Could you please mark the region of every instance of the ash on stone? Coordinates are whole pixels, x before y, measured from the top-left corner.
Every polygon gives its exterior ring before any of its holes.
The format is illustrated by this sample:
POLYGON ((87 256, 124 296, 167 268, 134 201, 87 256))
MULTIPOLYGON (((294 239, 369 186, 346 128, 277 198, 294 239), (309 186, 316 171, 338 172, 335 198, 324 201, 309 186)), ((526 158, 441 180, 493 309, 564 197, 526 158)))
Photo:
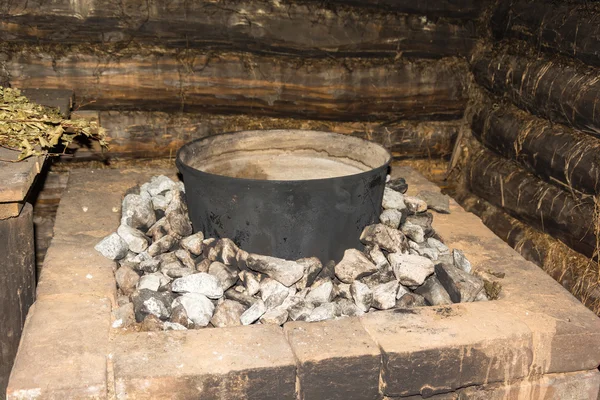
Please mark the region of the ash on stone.
POLYGON ((386 185, 379 223, 366 226, 359 238, 366 249, 347 249, 339 261, 329 260, 323 264, 315 257, 287 260, 267 255, 249 253, 227 238, 206 238, 202 232, 194 232, 187 213, 187 206, 182 184, 160 175, 123 198, 121 225, 96 245, 96 250, 118 263, 115 275, 119 291, 118 307, 113 312, 115 329, 135 325, 142 331, 195 329, 244 325, 256 323, 282 325, 288 321, 316 321, 360 315, 372 311, 487 300, 483 280, 470 274, 472 267, 462 251, 448 248, 436 235, 432 225, 433 215, 427 208, 445 213, 447 198, 435 193, 413 197, 405 194, 408 185, 401 179, 390 181, 386 185))

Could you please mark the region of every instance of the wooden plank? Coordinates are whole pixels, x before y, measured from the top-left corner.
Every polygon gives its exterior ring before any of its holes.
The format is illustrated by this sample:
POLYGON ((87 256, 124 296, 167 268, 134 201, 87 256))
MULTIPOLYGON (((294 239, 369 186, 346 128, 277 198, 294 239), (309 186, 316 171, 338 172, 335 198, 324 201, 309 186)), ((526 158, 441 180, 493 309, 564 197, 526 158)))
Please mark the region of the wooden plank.
POLYGON ((491 99, 479 102, 480 109, 473 115, 472 132, 484 145, 502 156, 516 161, 522 166, 548 181, 563 185, 572 190, 594 195, 600 194, 600 140, 560 124, 554 124, 518 109, 510 104, 502 103, 493 105, 491 99))
MULTIPOLYGON (((20 162, 10 162, 0 161, 0 203, 18 202, 22 202, 25 198, 36 177, 40 173, 45 157, 31 157, 20 162)), ((0 159, 7 160, 16 160, 18 156, 19 152, 0 147, 0 159)))
POLYGON ((594 257, 596 249, 595 208, 593 199, 580 197, 547 183, 524 170, 519 168, 514 162, 501 158, 486 150, 482 150, 477 152, 471 157, 466 175, 468 187, 471 192, 483 198, 498 207, 502 208, 511 215, 560 240, 573 249, 589 257, 594 257))
POLYGON ((591 65, 600 66, 600 26, 597 19, 600 14, 600 6, 596 3, 587 1, 583 4, 565 3, 543 0, 519 0, 510 2, 503 2, 494 14, 491 20, 491 24, 497 37, 522 39, 526 41, 537 49, 542 49, 551 53, 557 53, 580 60, 591 65))
POLYGON ((509 98, 516 106, 555 122, 563 123, 593 135, 600 136, 600 82, 597 69, 590 67, 581 67, 563 64, 545 57, 535 57, 522 54, 514 54, 505 48, 479 53, 471 64, 476 81, 494 93, 509 98))
MULTIPOLYGON (((387 147, 398 158, 445 157, 450 153, 460 127, 461 121, 398 121, 390 123, 352 122, 332 122, 312 120, 257 117, 247 115, 241 116, 153 112, 133 112, 104 111, 97 113, 101 126, 105 128, 110 139, 110 150, 103 152, 97 146, 90 148, 81 147, 75 151, 74 158, 79 159, 126 158, 148 158, 173 156, 182 145, 193 140, 227 132, 258 129, 307 129, 349 134, 377 142, 387 147)), ((81 116, 80 111, 72 117, 81 116)))
POLYGON ((100 45, 108 42, 120 46, 133 41, 140 44, 165 46, 171 48, 253 52, 263 54, 294 54, 309 57, 395 56, 427 58, 437 58, 456 55, 467 56, 477 39, 474 21, 463 21, 459 24, 438 18, 430 19, 421 16, 358 8, 353 9, 333 4, 288 2, 244 1, 227 2, 217 1, 152 1, 126 0, 117 5, 112 2, 97 2, 90 9, 83 9, 76 1, 24 2, 4 16, 0 25, 0 39, 17 42, 100 45))
POLYGON ((330 60, 307 60, 291 57, 268 57, 235 53, 207 54, 188 51, 181 53, 157 48, 153 51, 139 49, 110 54, 95 54, 84 49, 64 51, 61 55, 21 47, 3 64, 12 85, 18 87, 69 88, 75 91, 77 107, 102 110, 106 109, 211 112, 294 117, 308 119, 347 120, 444 120, 461 118, 467 101, 465 80, 467 66, 465 62, 453 59, 412 62, 404 60, 369 61, 358 59, 330 60))
POLYGON ((29 307, 33 304, 35 293, 35 269, 32 216, 32 206, 27 203, 18 217, 0 220, 0 254, 2 254, 2 261, 0 265, 0 311, 0 371, 0 397, 4 396, 9 376, 18 347, 22 330, 29 307))

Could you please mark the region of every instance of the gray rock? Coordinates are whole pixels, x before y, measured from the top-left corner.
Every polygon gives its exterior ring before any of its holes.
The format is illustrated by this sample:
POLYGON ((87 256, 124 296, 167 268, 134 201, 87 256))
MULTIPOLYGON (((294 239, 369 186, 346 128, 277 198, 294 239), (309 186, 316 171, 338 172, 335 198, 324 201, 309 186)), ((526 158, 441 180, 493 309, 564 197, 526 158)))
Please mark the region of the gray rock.
POLYGON ((180 304, 172 308, 172 311, 169 320, 170 322, 179 324, 189 329, 194 327, 193 321, 189 319, 184 307, 180 304))
POLYGON ((219 254, 219 258, 225 265, 232 266, 237 266, 237 259, 236 259, 239 249, 235 243, 230 239, 224 238, 218 240, 216 246, 217 250, 219 254))
POLYGON ((428 258, 433 261, 437 261, 439 257, 439 254, 437 250, 433 248, 427 247, 420 247, 420 248, 416 250, 417 254, 424 257, 428 258))
POLYGON ((240 292, 234 289, 238 288, 236 287, 231 288, 225 292, 225 298, 236 301, 248 307, 254 304, 258 299, 243 292, 240 292))
POLYGON ((335 301, 336 307, 336 316, 345 316, 350 317, 363 315, 365 313, 351 300, 343 298, 335 301))
POLYGON ((478 293, 479 294, 475 297, 474 301, 489 301, 489 299, 485 292, 485 290, 483 290, 478 293))
POLYGON ((469 262, 465 256, 463 251, 456 249, 455 248, 452 252, 453 262, 454 266, 460 269, 465 272, 470 273, 471 273, 472 269, 471 263, 469 262))
POLYGON ((138 290, 146 289, 154 291, 158 291, 161 286, 161 279, 158 275, 150 274, 149 275, 145 275, 140 278, 137 287, 138 290))
POLYGON ((395 178, 397 179, 392 179, 387 182, 386 186, 394 190, 403 194, 408 190, 408 185, 405 180, 404 178, 395 178))
POLYGON ((425 241, 425 237, 424 232, 421 226, 412 223, 407 220, 401 228, 401 231, 410 239, 415 242, 420 243, 425 241))
POLYGON ((174 253, 177 258, 183 265, 184 266, 191 269, 195 269, 195 263, 190 254, 187 250, 181 249, 174 251, 174 253))
POLYGON ((210 264, 208 272, 209 274, 215 276, 219 281, 223 290, 224 291, 235 285, 238 280, 238 271, 236 267, 226 265, 223 263, 217 261, 210 264))
POLYGON ((376 286, 380 285, 380 284, 389 282, 393 280, 396 281, 396 278, 391 266, 378 270, 375 274, 373 274, 359 279, 362 283, 366 284, 371 290, 376 286))
POLYGON ((207 258, 212 261, 217 261, 219 258, 219 250, 217 247, 217 240, 214 238, 205 238, 202 242, 202 254, 207 258))
POLYGON ((137 229, 146 230, 152 226, 156 221, 156 216, 150 198, 145 198, 140 195, 132 194, 127 194, 123 200, 122 205, 122 224, 124 224, 137 229))
POLYGON ((288 317, 288 310, 280 306, 269 310, 263 314, 260 318, 260 322, 263 324, 272 324, 281 326, 287 321, 288 317))
POLYGON ((150 315, 145 316, 140 326, 140 330, 141 332, 145 332, 162 331, 164 326, 164 322, 154 315, 150 314, 150 315))
POLYGON ((361 242, 367 245, 377 246, 381 249, 383 249, 389 252, 401 252, 407 250, 408 245, 407 240, 403 233, 382 224, 368 225, 363 231, 360 237, 361 242))
POLYGON ((304 267, 304 273, 302 277, 296 284, 296 289, 301 290, 312 285, 323 268, 321 261, 315 257, 311 257, 309 258, 304 258, 296 260, 296 262, 304 267))
POLYGON ((264 301, 272 295, 276 293, 282 293, 288 296, 289 292, 287 287, 279 282, 271 278, 265 278, 260 282, 260 286, 261 298, 264 301))
POLYGON ((437 276, 440 282, 447 291, 454 303, 464 302, 472 302, 482 290, 484 286, 483 280, 477 277, 451 265, 437 264, 435 270, 437 276))
POLYGON ((153 176, 148 183, 143 185, 143 189, 145 189, 152 197, 163 194, 171 190, 179 187, 176 182, 164 175, 157 176, 153 176))
POLYGON ((350 286, 350 291, 353 299, 355 303, 359 308, 362 312, 367 312, 371 306, 373 301, 373 294, 371 290, 363 283, 359 281, 354 281, 350 286))
POLYGON ((287 308, 289 318, 293 321, 305 321, 310 315, 315 307, 310 303, 308 303, 302 300, 287 308))
POLYGON ((396 297, 396 299, 400 299, 404 294, 410 293, 410 291, 404 286, 400 284, 399 283, 396 297))
POLYGON ((194 274, 195 270, 186 267, 180 266, 175 266, 179 264, 172 263, 160 270, 167 276, 174 279, 181 278, 194 274))
POLYGON ((294 284, 301 279, 304 273, 304 266, 296 262, 273 257, 254 254, 249 254, 246 261, 247 268, 263 273, 288 287, 294 284))
POLYGON ((169 229, 167 221, 165 217, 158 219, 147 231, 147 236, 151 237, 154 242, 158 240, 167 235, 170 229, 169 229))
POLYGON ((418 307, 427 306, 427 303, 424 297, 418 294, 414 293, 407 293, 396 301, 396 308, 403 309, 408 309, 418 307))
POLYGON ((118 286, 122 291, 125 295, 129 295, 133 293, 136 289, 138 282, 140 278, 138 274, 131 268, 126 266, 121 266, 115 273, 115 278, 118 286))
POLYGON ((188 216, 183 192, 176 190, 172 190, 173 197, 166 210, 165 215, 171 229, 176 234, 183 238, 192 234, 192 226, 188 216))
POLYGON ((166 197, 162 195, 157 195, 151 198, 152 205, 155 211, 159 210, 165 212, 169 204, 169 201, 167 201, 166 197))
POLYGON ((217 278, 207 273, 198 273, 196 274, 190 275, 177 279, 172 282, 172 291, 179 293, 194 293, 201 294, 212 299, 217 299, 223 296, 223 290, 221 284, 217 278))
POLYGON ((430 276, 425 282, 425 283, 416 289, 415 293, 422 295, 427 301, 431 305, 442 305, 453 304, 448 293, 440 283, 436 277, 437 276, 430 276))
POLYGON ((434 264, 430 259, 416 255, 392 253, 387 256, 390 262, 397 280, 403 285, 408 286, 419 286, 423 284, 426 278, 430 276, 434 271, 434 264))
POLYGON ((264 302, 259 299, 249 308, 240 316, 240 321, 242 325, 247 325, 251 324, 259 319, 260 317, 264 315, 267 310, 264 302))
POLYGON ((443 255, 438 255, 438 258, 436 264, 438 263, 442 263, 452 265, 454 264, 454 260, 452 255, 450 254, 445 254, 443 255))
POLYGON ((402 212, 396 209, 385 209, 379 217, 380 222, 385 225, 393 229, 398 229, 402 221, 402 212))
POLYGON ((205 258, 200 260, 196 260, 195 265, 196 263, 195 267, 196 271, 208 273, 209 268, 212 263, 211 259, 205 258))
POLYGON ((116 233, 112 233, 104 238, 98 243, 96 244, 94 248, 105 257, 112 260, 118 260, 122 259, 126 257, 129 249, 127 243, 116 233))
POLYGON ((314 322, 332 319, 336 316, 336 305, 333 303, 325 303, 313 309, 309 316, 306 319, 307 322, 314 322))
POLYGON ((448 214, 450 213, 449 200, 449 196, 439 192, 429 191, 421 191, 415 196, 421 199, 427 203, 429 209, 432 209, 440 213, 448 214))
POLYGON ((119 295, 117 298, 117 304, 119 307, 129 303, 131 302, 129 296, 123 295, 119 295))
POLYGON ((186 293, 173 301, 172 308, 175 308, 180 305, 184 308, 189 319, 193 322, 196 327, 204 327, 208 325, 212 317, 215 306, 207 297, 202 294, 196 293, 186 293))
POLYGON ((429 247, 437 250, 439 254, 450 254, 450 249, 443 243, 439 240, 432 237, 431 237, 427 239, 427 244, 429 247))
POLYGON ((382 202, 382 207, 387 210, 388 209, 402 209, 406 207, 405 205, 404 198, 403 194, 393 190, 389 187, 385 187, 382 202))
POLYGON ((283 304, 286 299, 289 295, 289 292, 285 291, 287 292, 276 292, 267 297, 264 301, 265 306, 267 310, 270 310, 283 304))
POLYGON ((246 309, 244 305, 235 301, 226 299, 217 305, 215 309, 214 313, 210 322, 213 326, 218 327, 240 326, 241 324, 240 318, 246 309))
POLYGON ((152 273, 158 271, 159 268, 161 264, 161 260, 158 258, 150 258, 152 259, 145 260, 139 263, 136 269, 137 270, 141 272, 148 273, 152 273))
POLYGON ((249 253, 241 249, 239 249, 236 255, 236 264, 238 268, 238 269, 242 270, 243 269, 247 269, 247 259, 249 255, 249 253))
POLYGON ((373 298, 372 307, 376 308, 380 310, 386 310, 395 307, 398 284, 398 282, 394 280, 374 287, 372 291, 373 298))
POLYGON ((163 330, 168 331, 172 330, 179 331, 186 330, 188 329, 184 326, 178 323, 175 323, 167 321, 163 323, 163 330))
POLYGON ((335 266, 335 276, 341 281, 345 283, 351 283, 355 280, 374 273, 378 270, 377 266, 370 261, 363 253, 355 249, 347 249, 344 253, 342 260, 335 266))
MULTIPOLYGON (((168 287, 170 290, 169 283, 173 280, 160 272, 153 272, 155 273, 150 273, 143 276, 147 276, 154 277, 158 278, 159 284, 158 291, 165 291, 168 287)), ((141 280, 143 277, 139 279, 141 280)))
POLYGON ((162 320, 165 320, 169 318, 171 310, 171 304, 172 298, 169 294, 153 291, 147 289, 143 289, 136 292, 132 295, 132 302, 134 306, 136 321, 142 322, 147 315, 153 315, 162 320))
POLYGON ((435 233, 432 226, 433 219, 433 215, 429 211, 424 213, 416 214, 407 216, 406 222, 409 222, 413 224, 419 225, 423 230, 426 238, 431 237, 435 233))
POLYGON ((127 243, 129 250, 135 253, 140 253, 147 249, 148 245, 148 238, 140 231, 136 229, 126 225, 120 225, 117 230, 117 234, 127 243))
POLYGON ((408 196, 404 196, 404 201, 406 206, 409 211, 416 214, 417 213, 421 213, 427 211, 427 203, 421 199, 420 199, 416 197, 408 196))
POLYGON ((147 251, 150 256, 154 257, 163 253, 167 252, 177 244, 177 239, 170 235, 166 235, 153 243, 148 247, 147 251))
POLYGON ((310 288, 310 292, 306 295, 305 300, 315 305, 318 305, 331 302, 333 298, 333 283, 329 280, 321 280, 314 283, 310 288))
POLYGON ((247 270, 242 270, 244 271, 239 272, 238 276, 244 285, 246 289, 246 293, 251 296, 254 295, 260 291, 260 283, 258 277, 253 273, 247 270))
POLYGON ((334 297, 336 298, 352 300, 352 296, 350 292, 350 284, 343 283, 339 283, 335 285, 334 286, 334 297))
POLYGON ((186 250, 192 254, 196 256, 200 255, 202 252, 202 241, 204 240, 204 236, 202 232, 198 232, 194 234, 183 238, 180 242, 181 247, 186 250))
POLYGON ((374 263, 379 270, 389 267, 389 263, 383 252, 379 248, 378 246, 367 246, 365 252, 370 260, 374 263))
POLYGON ((112 325, 113 328, 126 328, 135 323, 134 304, 129 302, 119 307, 112 311, 113 322, 112 325))

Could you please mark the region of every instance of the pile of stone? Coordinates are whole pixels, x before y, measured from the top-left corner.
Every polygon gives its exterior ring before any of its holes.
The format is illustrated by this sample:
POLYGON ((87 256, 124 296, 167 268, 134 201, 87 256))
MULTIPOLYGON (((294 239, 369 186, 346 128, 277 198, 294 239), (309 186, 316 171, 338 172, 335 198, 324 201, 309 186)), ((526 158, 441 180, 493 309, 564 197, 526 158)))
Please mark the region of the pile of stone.
POLYGON ((202 232, 194 233, 188 216, 183 185, 165 176, 156 176, 140 187, 130 190, 123 200, 121 224, 116 232, 106 237, 96 245, 96 250, 119 264, 115 274, 120 293, 119 306, 114 312, 114 327, 136 327, 143 330, 178 330, 208 327, 222 327, 257 323, 281 325, 288 321, 318 321, 347 316, 356 316, 371 311, 487 300, 483 281, 470 273, 471 265, 460 250, 451 250, 437 238, 431 224, 433 216, 428 209, 449 213, 448 198, 436 193, 421 193, 418 198, 405 195, 407 187, 403 179, 391 181, 386 184, 380 223, 365 227, 360 239, 365 246, 364 252, 354 249, 346 250, 341 261, 323 264, 316 258, 289 260, 245 252, 229 239, 205 238, 202 232))

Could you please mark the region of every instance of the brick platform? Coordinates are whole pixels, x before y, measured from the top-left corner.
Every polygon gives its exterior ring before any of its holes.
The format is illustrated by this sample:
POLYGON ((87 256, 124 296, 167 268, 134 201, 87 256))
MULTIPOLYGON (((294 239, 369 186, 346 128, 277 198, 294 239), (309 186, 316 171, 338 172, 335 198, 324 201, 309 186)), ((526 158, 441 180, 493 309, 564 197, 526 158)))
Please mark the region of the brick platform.
MULTIPOLYGON (((597 399, 600 382, 600 320, 539 268, 525 260, 492 233, 478 219, 451 201, 451 215, 435 214, 434 227, 448 246, 463 249, 475 269, 505 274, 500 300, 401 311, 379 311, 362 317, 314 323, 293 322, 283 328, 262 325, 177 332, 127 333, 110 328, 111 307, 115 302, 114 264, 93 251, 94 243, 117 228, 121 197, 126 189, 165 171, 135 170, 93 170, 72 172, 56 218, 55 233, 38 286, 38 300, 29 314, 8 389, 8 399, 139 399, 162 398, 193 399, 399 399, 597 399)), ((395 166, 394 175, 406 177, 411 193, 438 188, 413 171, 395 166)))

